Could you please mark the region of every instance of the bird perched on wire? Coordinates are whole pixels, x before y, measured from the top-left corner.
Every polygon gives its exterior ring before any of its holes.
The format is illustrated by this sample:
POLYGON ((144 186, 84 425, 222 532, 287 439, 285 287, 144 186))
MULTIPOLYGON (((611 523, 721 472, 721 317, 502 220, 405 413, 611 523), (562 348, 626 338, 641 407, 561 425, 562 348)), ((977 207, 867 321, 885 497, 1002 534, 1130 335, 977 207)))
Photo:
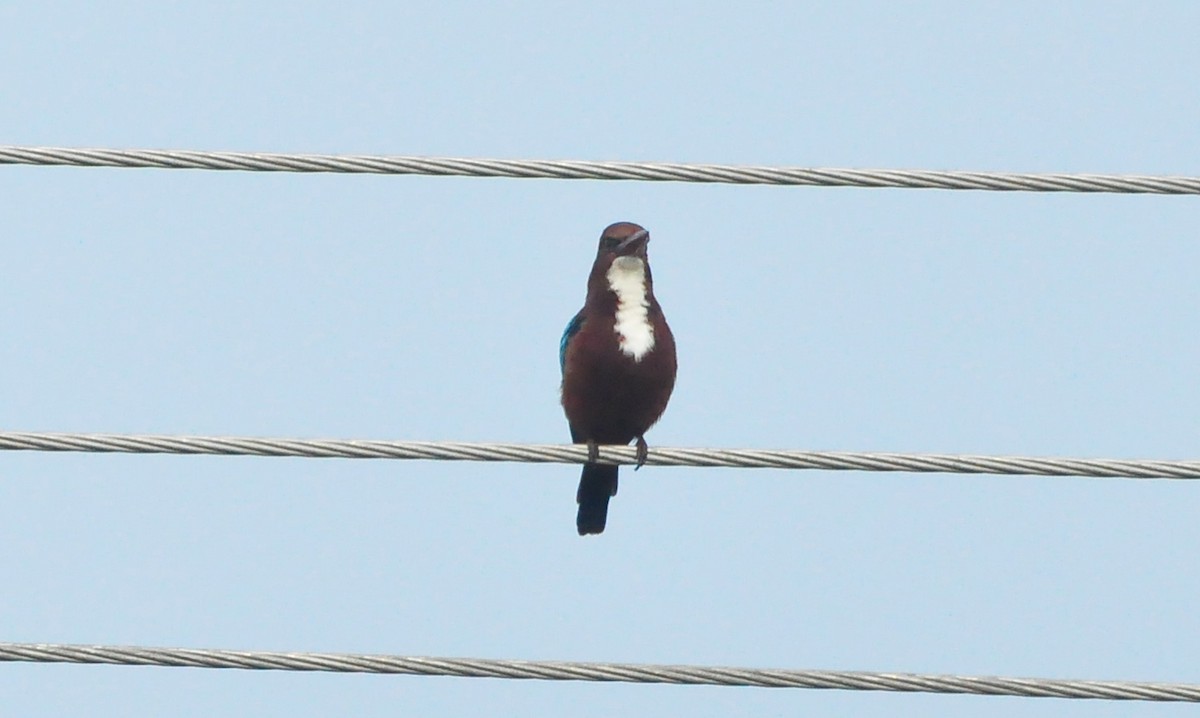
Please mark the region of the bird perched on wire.
POLYGON ((665 410, 675 382, 677 365, 674 339, 653 291, 652 278, 647 256, 649 232, 635 223, 619 222, 608 226, 601 234, 598 250, 589 276, 584 306, 569 322, 561 338, 562 403, 574 443, 587 443, 589 462, 584 465, 577 493, 577 528, 579 535, 603 533, 609 500, 617 493, 618 466, 597 464, 598 444, 637 444, 637 469, 644 464, 648 452, 644 435, 665 410))

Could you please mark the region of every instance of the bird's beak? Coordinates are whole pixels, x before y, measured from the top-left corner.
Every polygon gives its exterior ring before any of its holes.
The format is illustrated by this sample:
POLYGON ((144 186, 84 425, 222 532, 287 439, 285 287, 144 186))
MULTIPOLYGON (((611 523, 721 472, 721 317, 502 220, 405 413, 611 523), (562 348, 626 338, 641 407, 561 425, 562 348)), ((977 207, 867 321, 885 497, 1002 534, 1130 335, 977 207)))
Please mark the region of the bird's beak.
POLYGON ((616 253, 620 255, 627 255, 636 253, 641 248, 647 244, 649 239, 649 234, 648 230, 643 229, 626 238, 617 246, 616 253))

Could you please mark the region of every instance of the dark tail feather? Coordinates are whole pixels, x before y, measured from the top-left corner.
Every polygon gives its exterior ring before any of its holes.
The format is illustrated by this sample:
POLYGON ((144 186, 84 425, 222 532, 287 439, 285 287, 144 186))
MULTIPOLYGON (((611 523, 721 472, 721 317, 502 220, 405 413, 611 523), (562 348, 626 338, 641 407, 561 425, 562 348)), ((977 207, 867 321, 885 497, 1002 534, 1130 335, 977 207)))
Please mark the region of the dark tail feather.
POLYGON ((617 493, 618 475, 618 465, 584 464, 581 479, 577 493, 577 501, 579 505, 577 517, 577 528, 579 535, 602 533, 605 527, 609 499, 617 493))

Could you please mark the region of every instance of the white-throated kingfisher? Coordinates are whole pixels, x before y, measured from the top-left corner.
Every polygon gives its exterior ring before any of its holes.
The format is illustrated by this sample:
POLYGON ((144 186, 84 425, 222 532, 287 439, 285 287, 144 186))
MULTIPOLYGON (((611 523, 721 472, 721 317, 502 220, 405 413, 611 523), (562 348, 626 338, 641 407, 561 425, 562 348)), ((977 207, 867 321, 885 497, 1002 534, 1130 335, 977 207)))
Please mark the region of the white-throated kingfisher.
POLYGON ((589 277, 584 307, 569 322, 561 338, 562 403, 574 443, 588 444, 589 463, 584 464, 577 494, 577 528, 579 535, 603 533, 609 500, 618 490, 618 466, 593 463, 598 455, 598 445, 637 442, 637 469, 645 462, 648 450, 644 435, 665 410, 675 382, 677 365, 674 339, 654 293, 647 253, 649 232, 635 223, 618 222, 604 229, 589 277))

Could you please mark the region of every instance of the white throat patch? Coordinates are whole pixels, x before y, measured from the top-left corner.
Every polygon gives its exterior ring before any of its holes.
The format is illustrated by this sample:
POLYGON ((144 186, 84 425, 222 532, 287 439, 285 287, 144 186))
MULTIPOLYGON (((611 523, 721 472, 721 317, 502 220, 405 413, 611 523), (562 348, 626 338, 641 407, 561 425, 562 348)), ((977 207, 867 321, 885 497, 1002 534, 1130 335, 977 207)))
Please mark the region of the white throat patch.
POLYGON ((639 362, 655 345, 653 329, 648 316, 649 304, 646 289, 646 264, 638 257, 622 256, 615 258, 606 274, 610 289, 617 295, 615 330, 621 351, 639 362))

